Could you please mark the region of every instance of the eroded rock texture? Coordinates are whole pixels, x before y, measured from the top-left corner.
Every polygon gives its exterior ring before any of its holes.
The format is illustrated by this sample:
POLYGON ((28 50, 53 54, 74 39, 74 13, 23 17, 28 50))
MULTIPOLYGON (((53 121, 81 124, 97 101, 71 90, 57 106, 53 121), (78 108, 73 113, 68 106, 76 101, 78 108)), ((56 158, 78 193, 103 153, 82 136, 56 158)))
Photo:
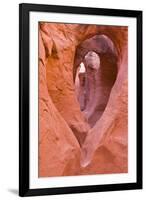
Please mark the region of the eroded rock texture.
POLYGON ((112 173, 127 172, 127 82, 127 27, 101 26, 91 25, 40 23, 39 30, 39 176, 54 176, 88 174, 105 173, 112 173), (81 62, 85 63, 86 72, 80 75, 78 85, 81 91, 86 90, 86 95, 82 94, 83 105, 80 105, 75 91, 75 78, 78 73, 78 68, 81 62), (93 62, 88 66, 89 61, 87 53, 93 51, 100 57, 98 66, 92 66, 93 62), (84 89, 89 87, 89 90, 84 89))

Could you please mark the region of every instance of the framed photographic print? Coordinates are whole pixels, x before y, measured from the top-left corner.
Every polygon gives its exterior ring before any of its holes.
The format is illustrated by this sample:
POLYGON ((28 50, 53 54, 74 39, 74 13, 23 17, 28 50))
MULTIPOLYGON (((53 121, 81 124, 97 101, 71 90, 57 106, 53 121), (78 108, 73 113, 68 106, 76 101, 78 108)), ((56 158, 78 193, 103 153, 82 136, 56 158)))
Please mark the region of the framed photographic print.
POLYGON ((20 147, 19 152, 19 195, 24 196, 58 194, 77 193, 137 189, 142 189, 142 11, 79 7, 49 5, 29 4, 20 4, 19 8, 20 52, 20 77, 19 86, 20 90, 19 123, 20 130, 19 143, 20 147))

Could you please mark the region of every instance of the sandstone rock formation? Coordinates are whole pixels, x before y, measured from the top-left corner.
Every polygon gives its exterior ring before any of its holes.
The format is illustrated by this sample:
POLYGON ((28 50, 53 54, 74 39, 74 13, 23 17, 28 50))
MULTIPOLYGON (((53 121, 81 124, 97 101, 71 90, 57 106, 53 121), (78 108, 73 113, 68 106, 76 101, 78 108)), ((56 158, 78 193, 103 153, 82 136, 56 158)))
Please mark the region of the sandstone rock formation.
MULTIPOLYGON (((127 172, 128 167, 127 160, 127 149, 128 145, 127 140, 127 86, 128 82, 127 75, 127 27, 106 26, 86 25, 70 24, 48 23, 39 23, 39 176, 53 176, 107 173, 119 173, 127 172), (92 101, 88 103, 93 106, 91 111, 87 105, 80 109, 80 105, 76 95, 75 80, 78 70, 79 65, 84 62, 88 76, 90 78, 91 70, 87 66, 88 61, 85 57, 89 51, 93 51, 97 53, 100 59, 100 66, 94 75, 96 81, 94 91, 91 95, 95 94, 94 99, 89 95, 92 101), (98 110, 102 108, 102 113, 98 110)), ((92 83, 88 80, 90 91, 92 83)), ((84 75, 83 76, 78 79, 84 80, 84 75)))
MULTIPOLYGON (((84 98, 82 96, 82 94, 77 94, 80 98, 80 99, 84 99, 84 105, 84 109, 81 110, 83 110, 87 119, 92 128, 102 114, 106 106, 107 102, 108 101, 111 89, 115 81, 117 73, 117 53, 111 40, 103 35, 97 35, 93 37, 89 39, 88 39, 81 43, 76 52, 75 67, 75 72, 79 63, 82 62, 85 64, 86 72, 84 76, 86 75, 84 89, 84 98), (98 55, 98 54, 100 54, 100 59, 98 55), (88 51, 91 50, 93 51, 88 51)), ((82 108, 82 104, 81 107, 82 108)))

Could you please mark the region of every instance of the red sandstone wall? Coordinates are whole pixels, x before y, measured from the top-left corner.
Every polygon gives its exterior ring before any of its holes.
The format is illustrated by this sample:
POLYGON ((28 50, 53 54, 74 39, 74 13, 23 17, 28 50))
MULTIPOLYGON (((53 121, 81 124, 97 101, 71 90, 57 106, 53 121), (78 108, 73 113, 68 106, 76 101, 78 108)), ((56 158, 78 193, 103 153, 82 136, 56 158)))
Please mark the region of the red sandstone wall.
POLYGON ((39 176, 53 176, 70 175, 83 174, 106 173, 110 173, 127 172, 127 88, 127 27, 116 27, 88 25, 73 25, 65 24, 41 23, 39 30, 39 114, 39 176), (100 119, 95 124, 93 128, 90 127, 83 113, 81 112, 80 107, 75 94, 75 87, 73 77, 75 53, 79 45, 86 39, 95 35, 96 34, 106 34, 114 43, 118 56, 117 64, 118 68, 117 78, 111 91, 107 105, 100 119))

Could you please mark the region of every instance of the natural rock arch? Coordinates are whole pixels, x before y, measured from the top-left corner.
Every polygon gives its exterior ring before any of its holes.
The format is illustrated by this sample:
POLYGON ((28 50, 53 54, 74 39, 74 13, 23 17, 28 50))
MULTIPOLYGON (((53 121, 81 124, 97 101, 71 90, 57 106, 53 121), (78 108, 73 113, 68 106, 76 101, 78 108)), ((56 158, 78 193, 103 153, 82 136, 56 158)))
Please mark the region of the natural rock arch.
POLYGON ((84 104, 87 104, 81 106, 82 110, 84 110, 85 115, 88 121, 91 126, 92 127, 101 116, 107 104, 111 89, 116 79, 117 73, 117 52, 115 47, 113 43, 107 36, 103 35, 96 35, 82 42, 78 47, 76 51, 74 64, 74 68, 73 72, 75 77, 76 75, 77 66, 82 62, 85 64, 86 72, 87 73, 81 74, 80 75, 82 79, 83 76, 87 76, 83 78, 86 79, 85 83, 86 85, 83 90, 86 95, 86 98, 83 98, 81 94, 79 98, 83 101, 83 99, 84 99, 84 104), (98 69, 95 69, 97 65, 99 66, 98 69), (87 56, 90 52, 91 56, 87 56))

